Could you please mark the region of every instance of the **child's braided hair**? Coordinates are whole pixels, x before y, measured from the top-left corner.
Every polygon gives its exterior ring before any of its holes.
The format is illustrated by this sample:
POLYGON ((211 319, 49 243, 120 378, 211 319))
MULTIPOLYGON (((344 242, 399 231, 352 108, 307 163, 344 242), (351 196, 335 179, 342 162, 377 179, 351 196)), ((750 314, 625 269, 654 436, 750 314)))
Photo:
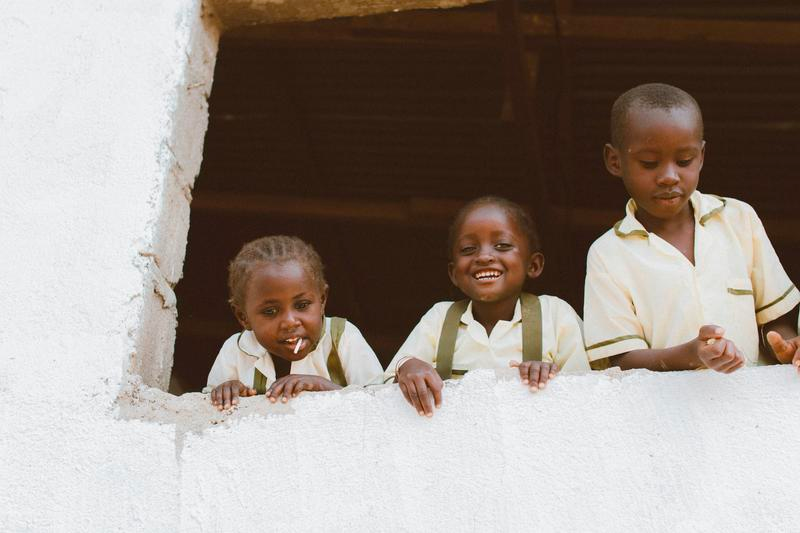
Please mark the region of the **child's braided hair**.
POLYGON ((324 275, 324 267, 319 255, 311 245, 294 236, 275 235, 263 237, 246 243, 229 265, 228 272, 229 303, 243 310, 245 297, 245 290, 251 274, 254 268, 263 263, 276 264, 284 264, 288 262, 296 261, 301 264, 308 274, 317 284, 320 291, 324 290, 327 284, 324 275))

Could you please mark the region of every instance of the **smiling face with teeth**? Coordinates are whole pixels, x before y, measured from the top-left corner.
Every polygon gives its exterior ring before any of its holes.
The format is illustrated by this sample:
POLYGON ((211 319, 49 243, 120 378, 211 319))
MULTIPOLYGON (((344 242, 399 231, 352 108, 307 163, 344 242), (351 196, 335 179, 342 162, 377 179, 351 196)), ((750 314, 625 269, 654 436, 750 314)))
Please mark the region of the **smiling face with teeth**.
POLYGON ((477 206, 464 215, 454 235, 451 261, 448 266, 450 279, 473 303, 474 307, 483 304, 498 304, 515 305, 526 279, 538 277, 542 271, 544 258, 540 252, 532 252, 528 237, 506 210, 499 206, 490 203, 477 206))
POLYGON ((301 360, 312 351, 320 339, 323 329, 324 310, 328 291, 327 286, 320 290, 319 285, 298 260, 283 263, 263 263, 253 268, 246 285, 243 309, 234 306, 234 313, 243 327, 253 331, 259 343, 273 355, 289 361, 301 360))

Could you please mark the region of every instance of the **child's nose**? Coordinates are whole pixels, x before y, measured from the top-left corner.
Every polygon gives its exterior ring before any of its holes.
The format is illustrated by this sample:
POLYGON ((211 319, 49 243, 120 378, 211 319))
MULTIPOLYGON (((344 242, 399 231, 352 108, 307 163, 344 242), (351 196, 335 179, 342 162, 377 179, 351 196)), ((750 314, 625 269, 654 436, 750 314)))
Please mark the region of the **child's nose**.
POLYGON ((659 185, 664 186, 674 185, 680 180, 678 172, 678 167, 673 164, 669 164, 664 167, 663 172, 659 174, 657 181, 659 185))
POLYGON ((489 263, 495 260, 494 252, 494 248, 488 248, 486 249, 482 249, 478 257, 478 261, 484 263, 489 263))
POLYGON ((281 328, 288 330, 294 328, 300 325, 300 321, 296 314, 290 311, 285 314, 281 322, 281 328))

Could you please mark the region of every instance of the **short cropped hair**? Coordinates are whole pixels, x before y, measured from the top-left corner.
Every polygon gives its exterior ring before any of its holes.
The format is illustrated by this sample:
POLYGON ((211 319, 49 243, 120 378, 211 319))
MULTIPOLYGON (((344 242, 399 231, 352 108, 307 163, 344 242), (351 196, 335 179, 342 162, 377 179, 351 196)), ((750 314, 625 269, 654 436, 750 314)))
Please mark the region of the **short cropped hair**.
POLYGON ((454 245, 461 227, 467 215, 478 208, 491 205, 501 208, 518 227, 527 239, 531 252, 541 252, 541 243, 534 220, 525 208, 514 202, 498 196, 484 196, 473 200, 464 205, 457 213, 449 229, 447 247, 448 257, 452 258, 454 245))
POLYGON ((292 236, 277 235, 264 237, 246 243, 229 265, 228 272, 229 303, 241 309, 244 307, 245 291, 253 270, 263 264, 283 264, 294 261, 300 263, 306 272, 317 285, 319 290, 323 292, 327 285, 324 275, 324 267, 320 257, 313 247, 299 238, 292 236))
POLYGON ((671 110, 677 108, 686 108, 696 112, 701 138, 703 134, 703 122, 701 110, 696 100, 688 93, 677 87, 661 83, 648 83, 633 88, 625 92, 617 98, 612 107, 610 125, 612 145, 618 149, 624 146, 628 115, 632 108, 656 109, 671 110))

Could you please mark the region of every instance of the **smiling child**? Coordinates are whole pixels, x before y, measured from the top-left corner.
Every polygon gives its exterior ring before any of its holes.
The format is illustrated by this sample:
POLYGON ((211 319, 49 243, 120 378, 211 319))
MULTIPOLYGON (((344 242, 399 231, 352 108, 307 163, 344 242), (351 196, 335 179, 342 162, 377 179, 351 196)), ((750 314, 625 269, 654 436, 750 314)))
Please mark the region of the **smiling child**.
POLYGON ((434 305, 422 318, 397 353, 387 369, 387 380, 395 377, 405 398, 421 415, 432 416, 435 407, 441 406, 443 380, 474 369, 518 367, 521 381, 532 390, 541 389, 560 370, 589 371, 589 364, 584 348, 580 319, 570 305, 555 296, 536 296, 522 292, 525 281, 540 276, 545 262, 533 221, 521 206, 502 198, 484 197, 470 202, 459 211, 450 229, 448 248, 450 256, 448 268, 450 280, 469 298, 458 302, 441 302, 434 305))
POLYGON ((230 337, 223 345, 208 375, 208 385, 213 388, 210 400, 220 411, 238 403, 238 397, 265 393, 272 403, 280 398, 284 403, 302 391, 320 391, 335 390, 347 385, 366 385, 381 382, 382 368, 375 354, 356 327, 343 319, 326 317, 324 313, 328 290, 319 256, 310 245, 296 237, 270 236, 246 243, 229 266, 230 303, 234 314, 244 330, 230 337))
POLYGON ((584 314, 587 351, 591 361, 607 358, 624 369, 683 370, 707 367, 725 373, 760 362, 759 327, 763 330, 778 362, 800 364, 800 342, 789 313, 800 301, 800 293, 785 273, 756 213, 748 204, 734 199, 703 194, 696 190, 705 154, 702 113, 695 99, 680 89, 665 84, 645 84, 623 93, 613 105, 611 119, 611 143, 605 145, 604 155, 607 171, 621 179, 630 196, 625 217, 594 242, 588 253, 584 314))

